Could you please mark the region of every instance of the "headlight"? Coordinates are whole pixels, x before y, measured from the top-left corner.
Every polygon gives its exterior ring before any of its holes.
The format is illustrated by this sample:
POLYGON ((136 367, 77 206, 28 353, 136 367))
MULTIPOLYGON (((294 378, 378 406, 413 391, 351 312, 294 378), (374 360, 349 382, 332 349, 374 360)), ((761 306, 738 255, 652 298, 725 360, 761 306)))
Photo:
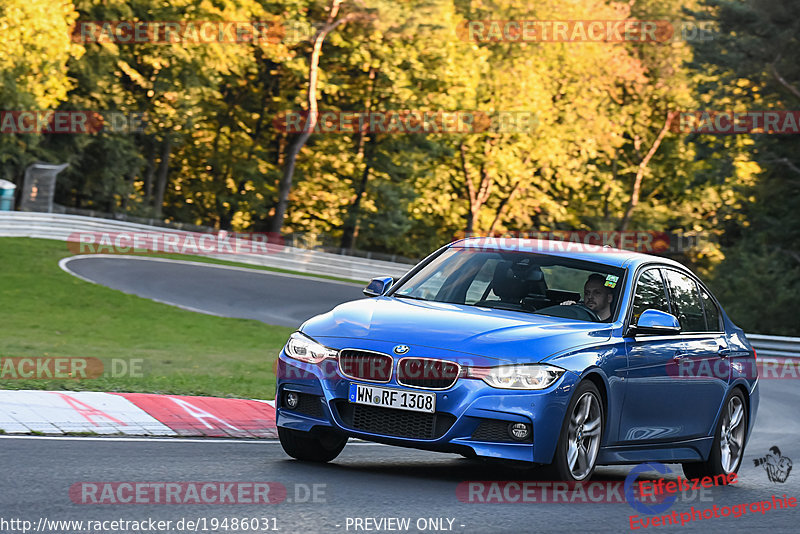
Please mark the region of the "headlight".
POLYGON ((307 336, 299 332, 295 332, 290 337, 284 349, 285 354, 294 359, 308 363, 318 363, 328 358, 336 358, 338 351, 326 347, 316 342, 307 336))
POLYGON ((530 364, 528 365, 512 365, 492 367, 470 367, 466 369, 466 378, 479 378, 492 387, 504 389, 531 390, 545 389, 555 383, 565 371, 553 366, 542 364, 530 364))

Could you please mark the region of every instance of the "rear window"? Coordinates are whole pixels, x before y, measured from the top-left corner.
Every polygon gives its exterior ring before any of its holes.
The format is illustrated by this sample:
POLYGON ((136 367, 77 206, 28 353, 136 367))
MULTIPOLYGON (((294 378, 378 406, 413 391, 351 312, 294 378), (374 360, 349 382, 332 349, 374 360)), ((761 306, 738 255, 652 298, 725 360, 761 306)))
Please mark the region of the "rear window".
POLYGON ((708 331, 715 332, 721 331, 723 330, 720 319, 720 313, 718 308, 713 299, 705 289, 701 287, 700 289, 701 297, 703 301, 705 313, 705 317, 708 331))
POLYGON ((673 314, 678 318, 682 332, 702 332, 707 330, 705 314, 697 285, 693 279, 683 274, 673 270, 665 270, 666 276, 669 283, 671 300, 673 308, 673 314))

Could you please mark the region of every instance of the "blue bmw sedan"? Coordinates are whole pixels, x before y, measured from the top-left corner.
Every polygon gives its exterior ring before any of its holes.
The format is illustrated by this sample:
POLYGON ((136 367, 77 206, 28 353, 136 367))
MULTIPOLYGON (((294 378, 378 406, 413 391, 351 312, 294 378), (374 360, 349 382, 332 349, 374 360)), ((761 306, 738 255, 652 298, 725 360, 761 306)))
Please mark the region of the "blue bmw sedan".
POLYGON ((630 464, 651 461, 681 463, 689 479, 737 472, 758 408, 758 376, 754 373, 756 353, 741 330, 733 324, 706 286, 691 272, 673 260, 633 252, 561 242, 518 239, 469 238, 440 248, 399 279, 374 278, 364 291, 370 298, 346 303, 305 322, 290 338, 279 356, 276 401, 278 434, 286 454, 301 460, 323 462, 336 458, 351 437, 380 443, 547 466, 556 479, 571 481, 588 480, 597 465, 630 464))

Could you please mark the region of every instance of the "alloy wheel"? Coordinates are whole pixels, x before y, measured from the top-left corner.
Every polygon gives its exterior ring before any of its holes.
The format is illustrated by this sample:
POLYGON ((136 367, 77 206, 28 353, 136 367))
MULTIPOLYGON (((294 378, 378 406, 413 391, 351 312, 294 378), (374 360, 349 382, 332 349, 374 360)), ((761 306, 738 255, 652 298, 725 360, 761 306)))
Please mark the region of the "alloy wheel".
POLYGON ((602 414, 599 402, 596 396, 590 392, 585 392, 576 403, 570 418, 567 440, 567 465, 574 479, 581 480, 587 477, 591 472, 597 458, 601 438, 602 414))
POLYGON ((723 417, 719 443, 720 447, 720 454, 721 466, 726 473, 730 473, 734 471, 740 462, 744 441, 744 433, 745 429, 744 414, 745 410, 741 399, 737 396, 732 396, 728 402, 723 417))

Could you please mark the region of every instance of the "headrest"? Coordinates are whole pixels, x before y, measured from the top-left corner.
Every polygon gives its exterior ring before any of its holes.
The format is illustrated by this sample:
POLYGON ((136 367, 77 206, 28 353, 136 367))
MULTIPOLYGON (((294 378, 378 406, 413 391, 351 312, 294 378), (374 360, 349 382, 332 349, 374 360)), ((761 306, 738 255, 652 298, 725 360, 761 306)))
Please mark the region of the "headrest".
POLYGON ((512 261, 508 260, 500 262, 495 269, 492 284, 493 291, 502 301, 507 302, 519 303, 522 298, 536 291, 544 285, 544 276, 539 266, 533 263, 531 258, 524 257, 518 260, 512 261))

